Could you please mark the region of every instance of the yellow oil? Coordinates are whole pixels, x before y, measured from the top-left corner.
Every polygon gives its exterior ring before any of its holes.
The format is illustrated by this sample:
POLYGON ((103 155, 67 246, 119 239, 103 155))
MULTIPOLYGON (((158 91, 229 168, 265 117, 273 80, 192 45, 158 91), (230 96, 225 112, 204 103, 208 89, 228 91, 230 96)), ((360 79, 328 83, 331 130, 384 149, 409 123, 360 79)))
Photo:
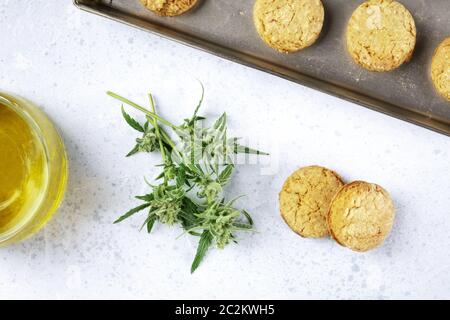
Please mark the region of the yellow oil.
POLYGON ((25 114, 20 114, 15 110, 0 103, 0 234, 9 232, 19 228, 24 225, 31 219, 33 214, 38 208, 46 189, 48 179, 45 150, 35 131, 29 121, 26 121, 25 114))

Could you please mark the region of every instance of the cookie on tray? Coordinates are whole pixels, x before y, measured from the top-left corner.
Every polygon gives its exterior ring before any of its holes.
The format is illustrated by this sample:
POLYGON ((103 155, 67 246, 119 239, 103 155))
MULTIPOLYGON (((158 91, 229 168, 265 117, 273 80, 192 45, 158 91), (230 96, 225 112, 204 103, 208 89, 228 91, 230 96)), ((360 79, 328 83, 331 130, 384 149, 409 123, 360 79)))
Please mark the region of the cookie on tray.
POLYGON ((450 101, 450 37, 442 42, 438 47, 435 52, 433 57, 431 69, 431 76, 436 89, 443 97, 450 101))
POLYGON ((328 215, 328 223, 331 235, 338 243, 355 251, 364 252, 375 248, 382 244, 392 228, 395 215, 395 211, 393 203, 389 194, 381 187, 377 185, 361 181, 357 181, 344 186, 335 196, 331 203, 328 215))
POLYGON ((290 228, 301 236, 316 238, 328 236, 327 215, 330 203, 335 194, 344 184, 340 177, 334 172, 328 169, 317 166, 308 166, 300 169, 294 172, 285 182, 279 195, 279 203, 281 215, 290 228))
POLYGON ((254 7, 254 23, 257 30, 262 39, 271 47, 281 52, 289 53, 300 50, 312 45, 318 38, 322 29, 324 20, 324 8, 321 0, 256 0, 254 7))
POLYGON ((349 21, 347 29, 347 48, 354 61, 368 70, 381 72, 394 70, 411 59, 416 43, 416 28, 413 16, 401 3, 393 0, 369 0, 360 5, 353 13, 349 21))
POLYGON ((198 0, 140 0, 143 5, 148 9, 154 12, 159 15, 164 16, 175 16, 180 15, 186 12, 191 9, 197 4, 198 0))

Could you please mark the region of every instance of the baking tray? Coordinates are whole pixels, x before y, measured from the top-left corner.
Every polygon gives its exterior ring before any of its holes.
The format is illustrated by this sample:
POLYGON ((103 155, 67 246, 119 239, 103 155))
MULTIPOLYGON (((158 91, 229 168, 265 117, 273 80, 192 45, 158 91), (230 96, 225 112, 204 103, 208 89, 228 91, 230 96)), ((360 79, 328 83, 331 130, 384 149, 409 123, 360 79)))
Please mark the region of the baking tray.
POLYGON ((381 73, 366 71, 354 63, 346 51, 345 42, 345 31, 347 22, 353 11, 363 0, 322 0, 326 10, 326 20, 321 36, 314 46, 293 54, 282 54, 266 46, 259 37, 254 27, 252 13, 254 0, 202 0, 197 8, 181 16, 168 18, 157 16, 143 7, 138 0, 74 0, 75 5, 84 10, 146 30, 216 55, 287 79, 318 90, 450 136, 450 104, 435 92, 429 74, 431 60, 434 50, 445 37, 450 36, 450 20, 447 15, 450 10, 450 0, 438 0, 429 1, 421 0, 402 0, 414 16, 418 32, 416 48, 412 60, 393 72, 381 73))

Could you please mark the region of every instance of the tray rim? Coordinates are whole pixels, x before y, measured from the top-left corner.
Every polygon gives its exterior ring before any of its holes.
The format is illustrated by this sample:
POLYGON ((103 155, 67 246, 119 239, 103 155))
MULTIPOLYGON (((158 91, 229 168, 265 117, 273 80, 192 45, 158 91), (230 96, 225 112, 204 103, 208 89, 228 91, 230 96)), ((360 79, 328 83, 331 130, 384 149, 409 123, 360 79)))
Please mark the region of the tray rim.
POLYGON ((331 82, 310 76, 295 70, 273 64, 257 57, 237 51, 197 37, 177 31, 147 20, 140 19, 116 9, 104 5, 100 6, 96 4, 97 0, 73 0, 73 4, 78 8, 84 11, 157 35, 164 38, 208 53, 216 56, 242 65, 268 73, 338 98, 390 116, 422 127, 450 137, 450 121, 434 116, 425 114, 418 111, 413 111, 405 107, 369 96, 331 82))

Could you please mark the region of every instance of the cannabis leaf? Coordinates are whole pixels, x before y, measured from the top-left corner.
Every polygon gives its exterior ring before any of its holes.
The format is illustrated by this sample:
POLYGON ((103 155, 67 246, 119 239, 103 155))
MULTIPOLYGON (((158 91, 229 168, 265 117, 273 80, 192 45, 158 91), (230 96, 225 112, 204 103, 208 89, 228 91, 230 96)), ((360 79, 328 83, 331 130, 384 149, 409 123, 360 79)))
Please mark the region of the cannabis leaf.
POLYGON ((131 127, 137 131, 142 132, 142 133, 146 131, 145 130, 142 125, 128 114, 126 112, 123 105, 122 104, 121 111, 122 109, 122 114, 125 120, 130 126, 131 127))
POLYGON ((195 271, 198 267, 205 256, 207 251, 211 245, 212 243, 213 238, 209 231, 205 230, 201 235, 198 246, 196 255, 192 264, 191 269, 191 273, 194 273, 195 271))
POLYGON ((115 225, 117 223, 119 223, 137 213, 138 212, 139 212, 150 206, 150 203, 146 203, 144 204, 143 204, 130 210, 125 214, 120 217, 115 221, 114 220, 115 225))
POLYGON ((142 226, 150 234, 156 222, 171 226, 178 223, 184 230, 184 234, 200 237, 196 255, 191 267, 191 272, 195 271, 203 260, 208 249, 214 244, 217 248, 222 249, 231 242, 236 242, 235 233, 239 231, 252 231, 253 221, 248 212, 234 207, 237 198, 226 203, 223 190, 230 182, 235 166, 233 155, 240 153, 260 155, 268 154, 239 144, 239 138, 227 137, 227 114, 223 113, 209 128, 205 124, 206 118, 198 114, 204 99, 204 89, 202 84, 202 94, 192 116, 184 120, 180 125, 176 125, 158 115, 152 94, 148 94, 150 109, 145 108, 113 92, 107 92, 110 96, 144 113, 146 121, 142 124, 127 114, 122 104, 122 115, 128 125, 141 134, 136 140, 136 144, 127 156, 142 152, 150 153, 159 150, 163 162, 157 166, 161 171, 155 178, 159 185, 148 184, 151 189, 148 194, 135 197, 144 203, 132 209, 119 218, 114 223, 118 223, 146 209, 146 217, 142 226), (168 133, 167 129, 171 130, 177 138, 175 142, 168 133))

